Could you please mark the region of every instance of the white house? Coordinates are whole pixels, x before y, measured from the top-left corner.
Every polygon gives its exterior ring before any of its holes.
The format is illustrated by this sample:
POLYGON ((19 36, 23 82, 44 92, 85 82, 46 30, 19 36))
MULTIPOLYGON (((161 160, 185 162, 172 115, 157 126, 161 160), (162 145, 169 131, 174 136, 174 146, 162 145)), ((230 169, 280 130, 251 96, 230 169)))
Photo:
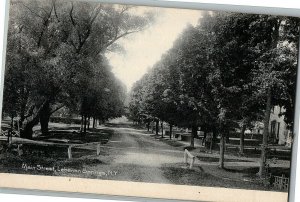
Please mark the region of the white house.
MULTIPOLYGON (((269 134, 268 139, 270 143, 272 143, 282 145, 291 146, 292 138, 292 131, 287 128, 287 125, 284 120, 284 116, 278 116, 285 110, 283 107, 275 106, 272 110, 271 112, 269 126, 269 134)), ((250 132, 254 133, 263 134, 263 123, 259 122, 255 123, 255 128, 250 132)))

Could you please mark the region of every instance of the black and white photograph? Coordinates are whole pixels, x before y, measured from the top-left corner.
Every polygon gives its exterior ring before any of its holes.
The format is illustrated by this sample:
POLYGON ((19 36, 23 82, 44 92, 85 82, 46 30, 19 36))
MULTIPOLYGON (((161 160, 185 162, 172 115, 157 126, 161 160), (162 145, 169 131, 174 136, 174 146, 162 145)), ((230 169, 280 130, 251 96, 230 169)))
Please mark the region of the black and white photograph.
POLYGON ((143 6, 74 0, 10 0, 4 72, 0 143, 0 173, 132 182, 164 184, 224 188, 288 193, 290 182, 295 110, 300 24, 300 18, 295 17, 231 12, 143 6))

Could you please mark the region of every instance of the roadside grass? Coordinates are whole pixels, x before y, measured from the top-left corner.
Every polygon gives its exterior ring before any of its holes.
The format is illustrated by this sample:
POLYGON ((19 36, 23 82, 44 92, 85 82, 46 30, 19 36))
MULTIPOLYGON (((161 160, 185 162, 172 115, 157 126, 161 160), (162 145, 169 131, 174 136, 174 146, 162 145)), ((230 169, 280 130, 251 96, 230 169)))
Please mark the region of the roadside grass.
POLYGON ((55 138, 57 142, 59 142, 65 140, 69 142, 79 143, 100 142, 107 139, 107 140, 111 138, 113 131, 109 130, 101 129, 90 129, 90 130, 85 133, 87 134, 77 132, 76 130, 72 131, 72 130, 74 130, 67 127, 64 128, 61 128, 49 131, 49 135, 47 136, 43 136, 41 135, 34 137, 33 141, 34 140, 41 140, 46 141, 55 142, 55 138))
POLYGON ((278 191, 272 187, 263 183, 255 174, 257 168, 244 168, 235 173, 235 168, 225 169, 221 169, 216 166, 196 166, 189 170, 184 163, 178 163, 176 164, 165 164, 162 168, 163 173, 166 178, 173 184, 198 186, 217 187, 231 188, 240 189, 278 191))
MULTIPOLYGON (((208 162, 219 162, 219 158, 217 157, 212 157, 206 156, 208 157, 200 156, 196 156, 197 159, 201 161, 208 162)), ((226 159, 226 162, 253 162, 249 160, 235 159, 226 159)))
MULTIPOLYGON (((17 146, 15 145, 8 146, 6 143, 2 143, 0 149, 0 172, 25 174, 54 175, 60 175, 61 173, 39 169, 41 170, 28 170, 24 169, 24 164, 31 166, 35 166, 39 165, 45 167, 67 167, 67 168, 80 170, 87 166, 89 166, 105 164, 105 162, 98 158, 104 157, 109 155, 108 149, 101 149, 101 157, 96 155, 96 150, 94 145, 92 146, 88 145, 81 148, 72 148, 72 159, 68 159, 67 148, 63 147, 34 145, 22 145, 23 153, 20 157, 16 150, 17 146)), ((60 143, 62 142, 78 144, 93 142, 103 142, 103 140, 109 140, 113 134, 113 130, 99 129, 92 129, 85 134, 82 134, 75 131, 80 128, 71 125, 62 127, 58 125, 57 127, 51 127, 49 136, 38 136, 33 139, 37 141, 41 140, 44 142, 56 142, 60 143)))
MULTIPOLYGON (((227 149, 226 154, 232 155, 235 156, 241 156, 251 158, 260 158, 261 153, 262 152, 258 149, 255 150, 254 148, 250 149, 251 148, 244 149, 244 153, 242 154, 240 154, 239 148, 229 148, 231 149, 227 149)), ((291 159, 291 151, 269 151, 268 154, 268 158, 275 158, 281 160, 286 160, 290 161, 291 159)), ((219 149, 215 149, 214 151, 219 152, 219 149)), ((204 151, 206 150, 205 148, 204 151)))
POLYGON ((121 128, 128 128, 133 129, 131 128, 135 129, 142 130, 140 129, 145 130, 145 127, 142 125, 138 125, 128 122, 125 123, 105 123, 104 125, 108 127, 121 128))
POLYGON ((0 160, 1 162, 0 167, 0 171, 6 173, 30 174, 33 175, 42 175, 59 176, 64 174, 59 172, 54 172, 54 170, 44 169, 42 168, 53 168, 56 170, 59 168, 66 168, 74 170, 83 170, 83 168, 91 166, 103 165, 108 163, 104 161, 99 156, 93 155, 87 155, 77 158, 67 159, 62 157, 58 159, 51 157, 43 157, 34 155, 29 155, 19 156, 15 154, 9 152, 5 152, 0 154, 0 160), (35 169, 27 168, 24 166, 35 167, 35 169))
MULTIPOLYGON (((179 141, 173 139, 169 140, 171 139, 162 139, 160 140, 167 144, 174 147, 183 147, 186 145, 184 144, 179 141)), ((184 150, 184 148, 181 149, 184 150)))

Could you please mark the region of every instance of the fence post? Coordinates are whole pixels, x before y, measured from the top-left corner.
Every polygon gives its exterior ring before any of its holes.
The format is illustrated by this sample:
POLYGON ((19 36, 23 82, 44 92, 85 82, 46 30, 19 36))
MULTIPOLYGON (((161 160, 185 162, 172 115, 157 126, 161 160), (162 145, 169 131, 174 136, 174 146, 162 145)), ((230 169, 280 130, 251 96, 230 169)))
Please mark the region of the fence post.
POLYGON ((184 163, 187 164, 188 164, 188 158, 192 159, 190 160, 190 164, 189 168, 192 169, 193 166, 195 161, 195 156, 193 156, 186 148, 184 151, 184 163))
POLYGON ((195 157, 193 156, 191 159, 190 168, 191 170, 193 166, 195 161, 195 157))
POLYGON ((282 174, 281 179, 280 185, 280 189, 283 189, 284 185, 284 174, 282 174))
POLYGON ((9 130, 8 133, 8 144, 11 145, 12 143, 12 130, 9 130))
POLYGON ((17 147, 18 154, 20 157, 23 153, 23 151, 24 150, 20 149, 20 146, 19 143, 17 147))
POLYGON ((100 155, 100 144, 97 144, 97 155, 100 155))
POLYGON ((187 154, 185 149, 184 154, 184 163, 187 164, 187 154))
POLYGON ((72 159, 72 152, 71 154, 72 150, 71 152, 72 146, 69 146, 68 149, 68 159, 72 159))

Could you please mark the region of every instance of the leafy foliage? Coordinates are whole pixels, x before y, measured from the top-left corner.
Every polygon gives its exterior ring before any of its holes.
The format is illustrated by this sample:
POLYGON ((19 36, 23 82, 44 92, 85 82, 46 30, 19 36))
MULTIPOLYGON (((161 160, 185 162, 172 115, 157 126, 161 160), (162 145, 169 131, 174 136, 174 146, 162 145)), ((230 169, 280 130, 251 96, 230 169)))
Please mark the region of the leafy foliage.
POLYGON ((217 12, 205 12, 196 27, 188 26, 178 38, 171 49, 167 52, 148 74, 136 83, 131 93, 131 114, 133 118, 146 114, 179 126, 189 127, 200 126, 206 132, 211 131, 220 135, 221 139, 221 152, 220 165, 223 166, 224 150, 224 138, 228 136, 229 132, 238 128, 245 132, 245 127, 251 128, 254 122, 264 120, 266 135, 268 131, 268 120, 264 117, 270 117, 270 107, 278 105, 284 108, 285 121, 289 126, 293 126, 293 114, 295 99, 295 88, 299 31, 299 20, 295 18, 217 12), (268 95, 271 100, 268 105, 268 95))
POLYGON ((73 112, 86 116, 93 116, 103 120, 123 114, 124 86, 113 75, 104 55, 106 51, 113 51, 121 48, 117 41, 121 38, 142 30, 154 19, 150 12, 143 15, 136 15, 130 10, 135 9, 130 6, 80 2, 68 2, 60 0, 26 0, 24 1, 11 1, 11 7, 8 37, 7 60, 4 96, 4 112, 13 117, 18 116, 23 127, 23 136, 31 138, 32 127, 40 121, 47 133, 47 123, 51 114, 63 107, 68 108, 73 112))

